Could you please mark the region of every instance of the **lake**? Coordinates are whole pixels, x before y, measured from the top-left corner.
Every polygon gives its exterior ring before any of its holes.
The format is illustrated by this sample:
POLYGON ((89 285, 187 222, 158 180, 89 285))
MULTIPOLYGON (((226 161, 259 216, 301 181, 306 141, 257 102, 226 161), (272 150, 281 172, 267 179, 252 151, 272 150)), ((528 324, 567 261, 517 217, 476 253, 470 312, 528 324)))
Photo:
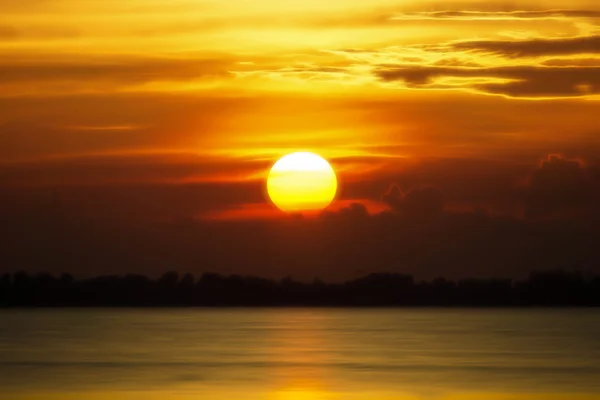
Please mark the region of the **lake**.
POLYGON ((191 309, 48 309, 0 310, 0 396, 3 400, 138 399, 194 400, 231 399, 299 400, 346 399, 393 400, 424 399, 465 400, 600 399, 600 309, 375 309, 286 308, 276 309, 191 309))

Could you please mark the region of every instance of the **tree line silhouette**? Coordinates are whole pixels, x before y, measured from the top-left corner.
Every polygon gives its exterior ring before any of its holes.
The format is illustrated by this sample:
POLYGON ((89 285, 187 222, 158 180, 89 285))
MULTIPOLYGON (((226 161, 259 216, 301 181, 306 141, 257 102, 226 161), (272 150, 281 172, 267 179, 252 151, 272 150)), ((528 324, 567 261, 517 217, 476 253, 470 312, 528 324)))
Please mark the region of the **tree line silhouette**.
POLYGON ((376 273, 341 283, 328 283, 318 280, 307 283, 288 278, 277 280, 252 276, 226 275, 205 272, 198 280, 190 273, 182 275, 174 271, 165 272, 158 280, 136 274, 102 276, 86 279, 77 279, 66 273, 57 277, 47 273, 31 275, 23 271, 0 276, 0 307, 122 306, 141 307, 172 306, 403 306, 501 306, 507 307, 526 306, 600 306, 600 275, 587 274, 577 271, 554 270, 532 272, 525 280, 499 279, 464 279, 455 281, 442 278, 417 282, 412 276, 398 273, 376 273))

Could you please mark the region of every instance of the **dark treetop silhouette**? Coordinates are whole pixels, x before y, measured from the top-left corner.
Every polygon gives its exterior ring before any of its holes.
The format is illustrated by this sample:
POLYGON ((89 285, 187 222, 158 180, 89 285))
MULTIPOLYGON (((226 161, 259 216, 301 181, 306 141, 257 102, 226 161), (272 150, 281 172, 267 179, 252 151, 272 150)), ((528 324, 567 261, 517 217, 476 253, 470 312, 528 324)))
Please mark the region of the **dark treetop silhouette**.
POLYGON ((226 276, 213 273, 204 273, 197 281, 191 273, 181 276, 175 271, 165 272, 157 281, 142 275, 106 276, 77 280, 71 274, 63 274, 58 278, 45 273, 32 276, 25 272, 3 275, 0 279, 0 305, 6 307, 53 306, 600 306, 600 276, 586 274, 576 271, 554 270, 550 271, 532 272, 526 280, 516 281, 508 279, 467 279, 456 281, 439 278, 431 281, 417 282, 409 275, 393 273, 376 273, 343 283, 325 283, 319 280, 308 283, 296 281, 290 278, 275 280, 251 276, 230 275, 226 276))

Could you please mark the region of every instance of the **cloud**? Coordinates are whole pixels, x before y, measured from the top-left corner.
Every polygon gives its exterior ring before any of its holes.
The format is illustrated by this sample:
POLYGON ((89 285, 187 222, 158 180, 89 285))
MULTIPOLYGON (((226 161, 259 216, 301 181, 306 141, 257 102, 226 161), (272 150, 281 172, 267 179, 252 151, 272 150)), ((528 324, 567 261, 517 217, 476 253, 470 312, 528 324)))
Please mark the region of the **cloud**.
POLYGON ((143 129, 147 127, 143 125, 129 125, 125 124, 123 125, 85 125, 63 126, 59 127, 66 130, 81 131, 133 131, 143 129))
POLYGON ((547 39, 543 38, 528 40, 508 41, 486 40, 473 40, 456 42, 450 45, 454 50, 461 50, 485 52, 508 57, 535 57, 553 55, 576 54, 596 54, 600 53, 600 36, 596 35, 586 36, 563 38, 553 38, 547 39))
MULTIPOLYGON (((347 49, 332 51, 332 54, 346 58, 352 67, 347 69, 347 74, 353 75, 354 71, 370 72, 385 82, 403 80, 405 89, 448 89, 523 98, 552 98, 590 96, 598 93, 600 81, 600 62, 593 57, 600 52, 600 35, 570 37, 502 40, 474 40, 449 41, 439 44, 418 44, 402 46, 392 46, 375 49, 347 49)), ((366 82, 364 77, 354 73, 354 79, 366 82)))
POLYGON ((377 196, 393 212, 403 217, 420 219, 434 217, 450 212, 460 212, 484 209, 495 215, 509 215, 516 218, 587 218, 591 216, 600 219, 600 165, 592 163, 585 163, 580 159, 571 159, 558 155, 550 155, 537 165, 533 163, 499 162, 471 159, 438 159, 422 161, 416 164, 405 163, 395 173, 375 177, 368 182, 352 183, 345 188, 345 196, 377 196), (387 178, 387 190, 381 188, 387 178), (404 191, 401 187, 412 188, 404 191), (396 182, 389 186, 389 181, 396 182))
POLYGON ((526 190, 525 207, 526 215, 533 217, 551 216, 565 214, 585 215, 591 212, 600 216, 600 180, 589 172, 589 168, 580 161, 565 158, 559 155, 549 155, 531 175, 526 190))
POLYGON ((578 10, 556 9, 554 10, 526 10, 504 11, 439 11, 423 12, 401 13, 397 14, 392 17, 393 20, 464 20, 468 21, 477 20, 494 20, 545 19, 568 18, 600 18, 600 11, 596 10, 578 10))
POLYGON ((422 217, 439 216, 444 210, 444 197, 443 193, 439 188, 428 186, 412 189, 405 193, 396 185, 392 185, 388 191, 384 194, 382 198, 385 203, 389 205, 392 210, 401 214, 407 217, 422 217))
POLYGON ((600 93, 600 67, 554 67, 516 66, 514 67, 477 68, 412 67, 381 69, 375 72, 381 79, 388 82, 400 80, 404 81, 407 87, 414 89, 470 89, 487 93, 500 94, 512 97, 567 97, 582 96, 600 93), (473 79, 454 83, 445 83, 439 78, 461 78, 473 79))
POLYGON ((367 206, 361 203, 357 202, 351 202, 350 204, 335 211, 327 210, 322 213, 322 218, 331 219, 345 219, 368 218, 370 215, 367 206))
POLYGON ((203 78, 225 78, 229 76, 228 68, 232 65, 232 60, 213 58, 199 59, 191 58, 127 57, 123 58, 114 56, 109 59, 99 58, 90 56, 71 60, 63 60, 57 61, 40 59, 22 61, 18 60, 4 59, 0 64, 0 83, 33 82, 79 82, 88 84, 93 83, 112 83, 124 85, 128 85, 152 82, 161 82, 191 80, 203 78))
POLYGON ((97 154, 66 157, 56 157, 38 160, 14 162, 0 162, 0 185, 21 186, 50 186, 73 185, 82 186, 131 183, 169 183, 173 184, 191 182, 232 182, 244 180, 257 173, 268 169, 272 160, 258 160, 247 158, 208 155, 180 152, 162 153, 155 152, 151 153, 97 154))
MULTIPOLYGON (((166 267, 198 273, 209 271, 281 277, 287 275, 308 279, 317 276, 328 279, 342 279, 352 276, 354 270, 414 273, 419 278, 442 276, 521 276, 533 269, 578 265, 583 268, 597 268, 600 259, 597 225, 580 220, 569 220, 569 224, 556 220, 526 220, 508 217, 494 217, 479 211, 461 213, 445 211, 434 218, 417 218, 389 212, 369 215, 362 206, 356 205, 316 218, 284 218, 218 221, 207 221, 183 217, 172 198, 161 196, 162 187, 147 192, 134 203, 127 191, 114 191, 112 204, 129 203, 130 207, 113 209, 113 218, 99 217, 98 213, 106 197, 99 198, 96 193, 89 193, 89 198, 97 198, 90 209, 94 214, 81 213, 81 200, 75 202, 73 197, 57 197, 48 192, 33 205, 34 196, 29 196, 18 213, 4 206, 0 211, 0 239, 4 245, 0 257, 0 265, 7 270, 22 268, 32 271, 45 270, 56 273, 66 271, 80 275, 132 272, 151 274, 162 272, 166 267), (149 204, 171 204, 172 215, 156 214, 149 204), (148 214, 141 218, 140 207, 148 214)), ((202 195, 192 196, 188 192, 181 195, 190 203, 202 200, 202 195)))
POLYGON ((554 67, 600 67, 600 58, 559 58, 557 59, 549 59, 542 62, 541 65, 545 66, 554 67))
POLYGON ((199 219, 209 212, 235 207, 245 203, 253 203, 266 202, 261 182, 250 181, 225 184, 217 182, 179 183, 160 183, 102 184, 79 186, 72 185, 0 187, 1 213, 5 220, 12 220, 19 217, 32 218, 42 213, 49 223, 55 223, 62 219, 82 219, 112 221, 134 221, 138 224, 154 223, 158 221, 171 221, 181 219, 199 219))
MULTIPOLYGON (((550 156, 537 166, 530 167, 527 185, 520 188, 509 179, 502 185, 492 179, 487 184, 498 187, 496 193, 512 191, 525 194, 513 200, 529 208, 525 218, 514 215, 499 216, 474 205, 467 210, 458 212, 448 207, 448 197, 456 196, 456 186, 480 187, 475 173, 487 165, 464 161, 450 170, 447 159, 422 168, 415 183, 433 181, 437 186, 401 185, 414 188, 403 192, 398 185, 392 185, 383 198, 391 211, 371 211, 362 203, 348 201, 344 207, 330 210, 315 218, 276 217, 265 201, 260 182, 221 184, 213 182, 178 184, 150 183, 77 186, 67 185, 19 187, 0 185, 0 239, 5 247, 0 256, 0 264, 9 269, 22 268, 55 272, 69 271, 79 275, 121 272, 159 273, 168 267, 197 273, 208 271, 276 276, 291 275, 307 279, 317 276, 329 279, 344 279, 359 269, 366 272, 383 270, 412 273, 419 277, 454 276, 519 276, 533 269, 577 265, 596 269, 600 261, 597 226, 600 217, 598 195, 600 172, 596 166, 559 156, 550 156), (206 211, 241 210, 255 218, 242 218, 229 214, 231 218, 205 220, 198 217, 206 211)), ((462 202, 477 195, 462 188, 462 202)), ((484 178, 501 174, 501 169, 485 171, 484 178)))

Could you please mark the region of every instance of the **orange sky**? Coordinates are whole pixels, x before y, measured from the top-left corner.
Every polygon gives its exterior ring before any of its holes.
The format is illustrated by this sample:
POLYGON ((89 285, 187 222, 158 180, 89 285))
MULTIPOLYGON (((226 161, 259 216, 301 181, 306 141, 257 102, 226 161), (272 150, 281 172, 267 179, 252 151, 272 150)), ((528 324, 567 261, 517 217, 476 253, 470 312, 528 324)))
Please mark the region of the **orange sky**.
POLYGON ((41 0, 34 2, 3 2, 0 8, 3 17, 0 26, 0 158, 7 161, 117 154, 134 158, 141 153, 163 154, 174 159, 196 155, 202 164, 207 159, 250 168, 255 159, 273 160, 288 150, 310 149, 332 158, 369 158, 373 165, 394 164, 390 157, 469 157, 490 158, 543 157, 549 152, 565 152, 572 156, 598 143, 598 104, 600 81, 600 6, 594 1, 550 1, 522 3, 494 1, 430 2, 379 0, 344 2, 302 1, 151 1, 41 0))
MULTIPOLYGON (((301 150, 314 151, 329 159, 337 172, 341 190, 330 212, 344 210, 355 201, 364 205, 370 214, 398 210, 397 202, 428 185, 443 193, 442 209, 454 212, 484 212, 517 218, 565 216, 583 210, 579 198, 594 199, 600 150, 600 4, 594 0, 516 2, 492 1, 449 1, 358 0, 354 1, 220 0, 38 0, 0 4, 0 196, 28 216, 58 198, 72 212, 90 218, 128 218, 161 221, 181 218, 268 221, 280 215, 265 198, 264 181, 270 166, 285 153, 301 150)), ((436 203, 438 195, 429 190, 420 201, 436 203)))

